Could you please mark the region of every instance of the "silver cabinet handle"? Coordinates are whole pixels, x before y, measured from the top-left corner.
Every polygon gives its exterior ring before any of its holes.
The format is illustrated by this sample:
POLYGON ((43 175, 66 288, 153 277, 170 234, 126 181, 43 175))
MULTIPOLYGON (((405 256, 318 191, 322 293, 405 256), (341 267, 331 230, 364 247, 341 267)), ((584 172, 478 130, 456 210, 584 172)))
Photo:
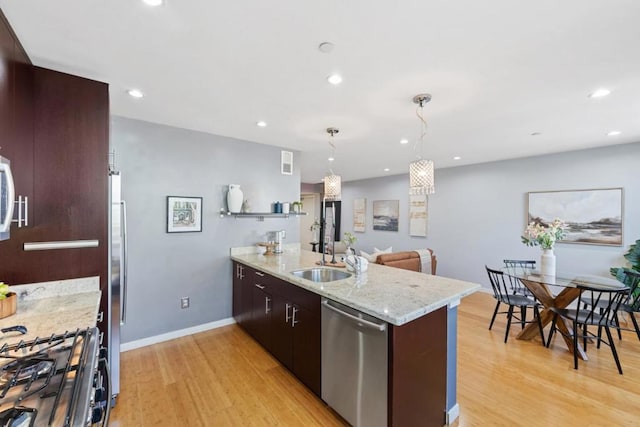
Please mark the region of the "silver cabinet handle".
POLYGON ((122 253, 121 264, 122 268, 121 285, 121 315, 120 322, 123 326, 126 322, 127 289, 128 281, 128 246, 127 223, 126 201, 122 200, 121 202, 122 246, 122 253))
POLYGON ((256 271, 255 274, 259 276, 264 277, 265 275, 264 273, 256 271))
POLYGON ((344 316, 363 325, 376 329, 383 332, 386 328, 386 323, 379 324, 363 319, 341 310, 340 309, 329 304, 328 301, 322 301, 323 306, 335 312, 340 315, 344 316))
POLYGON ((299 310, 294 306, 293 307, 291 320, 292 318, 292 320, 291 324, 292 328, 296 326, 294 325, 300 322, 296 320, 296 314, 299 310))
POLYGON ((243 266, 240 264, 238 264, 239 270, 239 279, 243 279, 244 277, 244 266, 243 266))
POLYGON ((16 223, 18 228, 22 228, 23 227, 28 226, 28 196, 18 195, 18 199, 13 203, 18 206, 14 208, 14 212, 17 208, 17 214, 18 218, 11 221, 16 223))
POLYGON ((262 290, 266 289, 265 288, 265 286, 261 285, 256 283, 255 286, 256 287, 262 290))
POLYGON ((22 214, 22 210, 23 202, 22 197, 20 194, 18 197, 18 217, 17 224, 18 228, 21 228, 22 226, 22 219, 23 221, 22 214))
POLYGON ((288 303, 286 303, 285 323, 288 323, 291 318, 290 314, 289 316, 289 311, 292 306, 288 303))
POLYGON ((271 310, 269 306, 269 304, 271 300, 271 298, 267 297, 265 297, 265 314, 268 314, 271 310))

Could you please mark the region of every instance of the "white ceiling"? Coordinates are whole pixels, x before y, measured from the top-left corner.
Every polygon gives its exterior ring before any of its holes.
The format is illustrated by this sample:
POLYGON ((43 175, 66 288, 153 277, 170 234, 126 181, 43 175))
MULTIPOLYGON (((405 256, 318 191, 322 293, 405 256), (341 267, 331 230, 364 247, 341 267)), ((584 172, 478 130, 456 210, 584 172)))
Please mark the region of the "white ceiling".
POLYGON ((110 83, 111 114, 300 150, 303 182, 319 182, 328 169, 328 126, 338 127, 336 159, 333 168, 345 181, 407 172, 407 164, 417 156, 413 148, 420 130, 411 97, 425 91, 434 96, 424 109, 429 126, 424 143, 425 156, 433 159, 439 168, 583 148, 640 141, 640 0, 538 0, 534 1, 420 0, 385 1, 379 0, 234 0, 169 0, 162 6, 154 9, 137 0, 0 0, 0 5, 34 64, 110 83), (587 95, 602 86, 611 90, 609 97, 591 100, 587 95), (343 84, 333 87, 325 78, 336 71, 343 76, 343 84), (139 101, 125 94, 129 88, 140 88, 147 96, 139 101), (327 40, 336 46, 330 54, 320 53, 318 45, 327 40), (269 125, 260 129, 254 123, 264 119, 269 125), (623 132, 617 137, 606 136, 612 129, 623 132), (400 146, 399 139, 408 138, 412 143, 400 146))

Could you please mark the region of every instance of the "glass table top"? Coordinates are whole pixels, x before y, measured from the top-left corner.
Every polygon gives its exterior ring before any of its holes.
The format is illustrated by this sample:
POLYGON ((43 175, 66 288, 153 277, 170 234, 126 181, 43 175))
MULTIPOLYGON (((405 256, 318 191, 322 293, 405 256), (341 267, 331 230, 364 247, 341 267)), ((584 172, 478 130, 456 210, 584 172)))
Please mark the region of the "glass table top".
POLYGON ((622 283, 611 277, 607 277, 567 272, 557 272, 556 276, 551 276, 543 275, 537 270, 518 267, 505 267, 501 269, 504 274, 522 280, 532 281, 548 285, 568 287, 584 286, 606 288, 619 288, 621 289, 625 287, 622 283))

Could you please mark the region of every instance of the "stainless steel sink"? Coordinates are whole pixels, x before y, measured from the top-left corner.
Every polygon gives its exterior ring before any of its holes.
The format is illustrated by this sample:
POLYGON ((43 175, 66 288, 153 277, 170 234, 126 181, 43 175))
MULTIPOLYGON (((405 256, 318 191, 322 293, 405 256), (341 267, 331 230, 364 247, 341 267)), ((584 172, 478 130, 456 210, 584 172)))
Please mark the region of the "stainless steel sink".
POLYGON ((315 282, 330 282, 344 279, 348 278, 352 276, 352 274, 344 271, 328 268, 310 268, 312 269, 297 270, 291 272, 294 276, 315 282))

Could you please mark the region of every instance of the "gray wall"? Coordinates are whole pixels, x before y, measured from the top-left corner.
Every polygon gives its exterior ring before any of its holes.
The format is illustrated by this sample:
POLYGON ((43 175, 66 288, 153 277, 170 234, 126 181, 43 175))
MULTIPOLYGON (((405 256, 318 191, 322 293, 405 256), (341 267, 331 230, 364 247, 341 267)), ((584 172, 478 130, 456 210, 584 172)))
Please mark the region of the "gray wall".
POLYGON ((624 264, 623 255, 634 241, 640 238, 640 184, 638 166, 640 159, 640 143, 557 154, 436 170, 436 193, 428 197, 429 226, 427 239, 408 236, 408 174, 343 183, 342 204, 342 232, 353 230, 353 198, 367 198, 367 229, 365 233, 356 233, 358 240, 355 248, 370 251, 374 246, 382 249, 392 245, 395 251, 431 247, 439 258, 437 274, 476 282, 489 287, 483 265, 500 266, 503 258, 523 258, 539 260, 540 248, 528 248, 519 241, 526 223, 526 194, 530 191, 562 190, 619 187, 624 187, 624 246, 618 247, 572 244, 556 244, 557 270, 571 271, 608 276, 609 267, 624 264), (400 223, 398 232, 372 231, 372 200, 400 200, 400 223))
MULTIPOLYGON (((268 212, 273 201, 292 201, 300 199, 300 171, 296 167, 292 176, 280 174, 280 148, 240 140, 112 116, 111 129, 111 145, 116 151, 116 166, 122 173, 122 191, 128 210, 129 254, 129 278, 127 323, 122 330, 123 343, 231 317, 232 272, 229 247, 251 245, 264 240, 264 234, 270 230, 286 229, 288 243, 299 241, 299 218, 268 218, 263 222, 248 218, 219 217, 219 209, 225 206, 227 186, 231 183, 240 185, 254 212, 268 212), (203 232, 166 234, 166 199, 167 195, 203 197, 203 232), (191 297, 191 309, 180 309, 180 299, 183 295, 191 297)), ((298 153, 294 153, 294 166, 298 165, 298 153)))

